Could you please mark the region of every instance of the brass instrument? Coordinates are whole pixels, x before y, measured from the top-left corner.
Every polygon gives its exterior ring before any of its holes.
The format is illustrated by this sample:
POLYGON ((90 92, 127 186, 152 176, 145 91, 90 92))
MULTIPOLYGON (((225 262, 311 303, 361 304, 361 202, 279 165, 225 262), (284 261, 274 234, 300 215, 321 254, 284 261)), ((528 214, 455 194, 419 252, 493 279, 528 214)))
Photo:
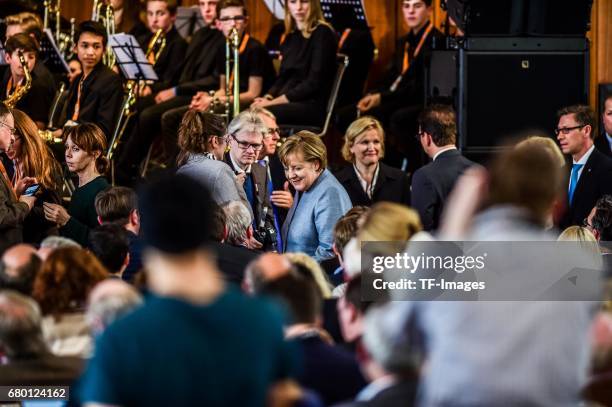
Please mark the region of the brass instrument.
POLYGON ((74 42, 74 36, 76 19, 72 18, 70 19, 71 27, 69 34, 61 31, 61 0, 55 0, 55 4, 52 0, 45 0, 44 3, 43 28, 46 29, 50 28, 50 15, 54 15, 55 22, 54 30, 52 30, 52 36, 60 52, 66 60, 70 59, 74 54, 73 50, 74 42))
POLYGON ((128 81, 125 86, 126 90, 126 94, 124 97, 121 107, 120 114, 113 132, 113 135, 107 151, 106 155, 109 160, 112 160, 114 152, 122 137, 130 117, 134 114, 132 108, 136 101, 136 97, 137 85, 136 81, 128 81))
POLYGON ((231 118, 237 116, 240 111, 240 102, 239 97, 240 93, 239 84, 239 54, 240 40, 238 32, 236 28, 232 28, 231 32, 226 40, 226 54, 225 77, 225 87, 226 97, 225 112, 228 123, 231 118), (233 71, 233 88, 232 90, 233 104, 230 104, 230 96, 229 92, 230 88, 230 76, 233 71), (232 56, 233 52, 233 66, 231 70, 230 67, 232 56))
MULTIPOLYGON (((94 0, 92 15, 92 20, 102 23, 106 29, 110 44, 110 36, 115 34, 115 27, 114 10, 110 4, 105 4, 104 1, 94 0)), ((103 63, 112 68, 116 62, 114 54, 110 45, 107 45, 107 49, 103 56, 103 63)))
POLYGON ((157 62, 166 45, 166 37, 164 32, 162 28, 159 28, 149 42, 147 47, 146 56, 148 60, 151 55, 153 55, 153 62, 154 60, 153 66, 157 62))
POLYGON ((7 98, 4 102, 7 106, 14 109, 16 105, 30 89, 32 84, 32 78, 22 51, 18 49, 18 55, 19 61, 24 71, 25 83, 21 86, 17 86, 16 90, 7 98))

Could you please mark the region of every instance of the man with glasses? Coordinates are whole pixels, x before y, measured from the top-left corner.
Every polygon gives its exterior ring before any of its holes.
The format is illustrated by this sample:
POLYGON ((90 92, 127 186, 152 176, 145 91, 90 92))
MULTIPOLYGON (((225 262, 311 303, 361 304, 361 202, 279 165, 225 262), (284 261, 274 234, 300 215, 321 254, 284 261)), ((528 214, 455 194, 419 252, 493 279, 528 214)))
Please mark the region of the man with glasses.
POLYGON ((558 113, 558 123, 555 133, 563 153, 572 156, 572 164, 570 168, 566 205, 567 209, 559 225, 563 229, 572 225, 580 225, 590 212, 599 198, 607 194, 612 194, 612 160, 594 148, 594 131, 595 115, 588 106, 575 105, 561 109, 558 113))
MULTIPOLYGON (((25 218, 32 208, 36 199, 34 196, 27 196, 22 194, 25 185, 21 185, 16 192, 7 175, 4 165, 0 162, 0 256, 8 248, 22 241, 22 223, 25 218)), ((5 152, 14 141, 15 130, 13 117, 9 109, 4 103, 0 102, 0 152, 5 152)))
MULTIPOLYGON (((275 231, 273 211, 270 203, 267 172, 265 167, 259 165, 256 161, 260 152, 264 148, 263 139, 267 130, 263 122, 258 115, 250 111, 244 111, 234 118, 227 127, 229 149, 225 157, 225 161, 235 173, 239 182, 243 187, 254 216, 254 230, 258 233, 263 230, 275 231)), ((265 249, 270 249, 273 242, 276 246, 276 236, 272 242, 259 234, 259 246, 256 242, 253 248, 260 248, 267 243, 265 249)))

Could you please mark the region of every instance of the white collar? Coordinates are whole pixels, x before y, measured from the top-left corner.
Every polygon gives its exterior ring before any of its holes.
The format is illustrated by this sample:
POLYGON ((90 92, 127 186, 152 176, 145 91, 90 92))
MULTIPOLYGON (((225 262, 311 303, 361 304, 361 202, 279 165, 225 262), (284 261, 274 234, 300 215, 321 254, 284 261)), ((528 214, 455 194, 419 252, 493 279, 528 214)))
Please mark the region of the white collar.
POLYGON ((235 170, 239 173, 244 173, 242 172, 249 174, 251 171, 251 165, 249 165, 245 168, 247 169, 242 169, 234 159, 230 151, 229 155, 231 163, 235 170))
POLYGON ((593 151, 594 151, 595 147, 593 144, 590 149, 581 157, 579 161, 573 161, 573 164, 580 164, 585 165, 593 151))
POLYGON ((432 161, 435 161, 438 156, 443 153, 447 151, 454 150, 458 149, 455 147, 457 146, 447 146, 449 147, 445 147, 440 150, 433 156, 432 161))

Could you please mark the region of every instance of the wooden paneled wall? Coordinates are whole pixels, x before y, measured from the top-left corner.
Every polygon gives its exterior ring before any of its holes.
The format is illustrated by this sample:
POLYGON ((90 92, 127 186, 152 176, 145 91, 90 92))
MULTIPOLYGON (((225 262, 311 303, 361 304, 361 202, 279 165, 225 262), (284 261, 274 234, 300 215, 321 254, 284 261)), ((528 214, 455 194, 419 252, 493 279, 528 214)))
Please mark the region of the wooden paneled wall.
MULTIPOLYGON (((612 27, 612 0, 594 0, 592 19, 592 27, 589 37, 591 41, 591 104, 595 107, 597 94, 597 84, 601 83, 612 82, 612 27)), ((395 40, 406 32, 402 22, 400 7, 401 0, 364 0, 367 15, 378 51, 378 56, 373 69, 374 74, 378 73, 388 61, 393 51, 395 40)), ((269 11, 262 0, 245 0, 250 14, 250 32, 257 39, 264 40, 274 20, 273 16, 269 11)), ((62 0, 62 14, 67 17, 76 17, 78 22, 90 17, 93 0, 62 0)), ((443 12, 438 6, 441 0, 434 0, 435 10, 434 21, 439 28, 446 18, 443 12)), ((197 4, 197 0, 183 0, 183 5, 190 5, 197 4)))

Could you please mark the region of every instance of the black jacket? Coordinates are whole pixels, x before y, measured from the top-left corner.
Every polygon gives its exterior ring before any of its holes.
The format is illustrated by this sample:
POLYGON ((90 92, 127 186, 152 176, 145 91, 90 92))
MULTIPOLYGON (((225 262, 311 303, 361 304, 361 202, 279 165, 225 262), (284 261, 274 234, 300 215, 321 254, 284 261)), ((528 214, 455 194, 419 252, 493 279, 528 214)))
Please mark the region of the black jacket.
POLYGON ((240 286, 244 277, 245 268, 250 262, 258 257, 261 253, 242 247, 230 245, 232 244, 215 242, 210 244, 211 248, 216 255, 217 265, 226 281, 240 286))
MULTIPOLYGON (((589 214, 598 199, 605 195, 612 194, 612 160, 596 149, 594 149, 586 163, 583 169, 574 192, 572 206, 567 199, 566 204, 567 210, 560 223, 560 227, 564 229, 569 226, 576 225, 581 225, 583 221, 589 214)), ((570 179, 572 165, 571 164, 567 166, 570 173, 568 180, 570 179)))
MULTIPOLYGON (((154 93, 170 88, 177 84, 181 73, 181 62, 184 60, 187 48, 187 42, 183 39, 174 26, 166 34, 166 44, 155 65, 154 69, 159 78, 159 81, 150 86, 154 93)), ((139 37, 138 41, 144 51, 146 52, 148 45, 154 34, 149 31, 147 34, 139 37)))
POLYGON ((379 162, 380 167, 378 176, 371 199, 367 196, 360 183, 356 173, 352 165, 343 168, 334 174, 338 180, 343 186, 347 192, 352 202, 353 206, 370 206, 375 203, 381 201, 385 201, 394 202, 406 205, 410 205, 410 181, 408 175, 400 170, 379 162))
POLYGON ((219 74, 216 68, 216 61, 218 53, 218 48, 224 45, 224 36, 220 31, 207 27, 203 27, 194 34, 187 50, 184 61, 181 67, 182 73, 179 79, 179 83, 176 89, 177 96, 193 96, 199 91, 211 89, 217 89, 219 85, 219 74))
POLYGON ((442 211, 446 200, 453 188, 457 180, 466 169, 475 163, 462 156, 458 150, 449 150, 442 153, 432 162, 417 170, 412 177, 412 195, 411 206, 419 212, 424 230, 433 230, 437 229, 442 211))
MULTIPOLYGON (((123 90, 120 76, 100 62, 85 79, 83 83, 80 104, 80 110, 78 120, 79 123, 89 122, 94 123, 102 129, 109 140, 111 136, 118 118, 118 114, 120 110, 123 97, 123 90)), ((79 83, 83 73, 75 78, 70 87, 65 110, 65 116, 66 120, 71 120, 77 99, 79 83)))
POLYGON ((598 137, 595 138, 594 143, 597 149, 601 152, 607 156, 612 158, 612 149, 608 141, 605 133, 601 133, 598 137))

